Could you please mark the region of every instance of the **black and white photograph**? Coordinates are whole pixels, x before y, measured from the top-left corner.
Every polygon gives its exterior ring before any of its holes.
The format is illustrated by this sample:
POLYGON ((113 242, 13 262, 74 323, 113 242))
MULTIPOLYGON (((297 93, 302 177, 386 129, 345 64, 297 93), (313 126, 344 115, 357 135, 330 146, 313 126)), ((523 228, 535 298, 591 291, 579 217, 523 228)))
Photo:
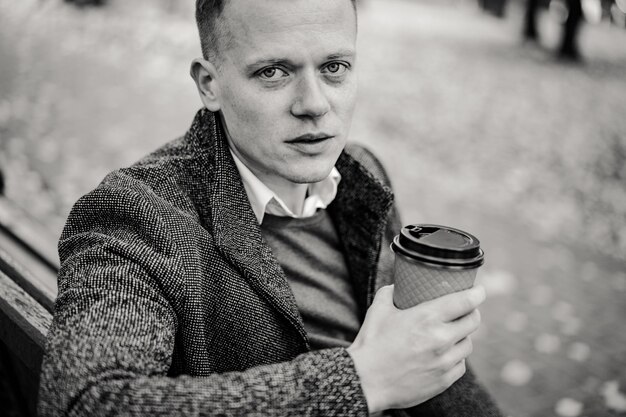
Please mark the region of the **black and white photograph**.
POLYGON ((123 416, 414 417, 626 417, 626 0, 0 0, 0 417, 123 416))

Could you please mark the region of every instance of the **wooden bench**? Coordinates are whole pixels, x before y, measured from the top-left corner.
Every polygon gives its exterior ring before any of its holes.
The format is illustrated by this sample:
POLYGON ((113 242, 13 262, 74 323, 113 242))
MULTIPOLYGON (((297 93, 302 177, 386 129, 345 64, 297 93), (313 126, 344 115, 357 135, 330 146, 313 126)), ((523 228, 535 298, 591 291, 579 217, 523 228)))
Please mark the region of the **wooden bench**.
POLYGON ((41 363, 44 351, 46 335, 51 323, 54 300, 57 294, 56 277, 59 265, 56 250, 57 238, 25 211, 2 195, 2 180, 0 172, 0 389, 1 409, 8 411, 9 415, 34 416, 41 363))

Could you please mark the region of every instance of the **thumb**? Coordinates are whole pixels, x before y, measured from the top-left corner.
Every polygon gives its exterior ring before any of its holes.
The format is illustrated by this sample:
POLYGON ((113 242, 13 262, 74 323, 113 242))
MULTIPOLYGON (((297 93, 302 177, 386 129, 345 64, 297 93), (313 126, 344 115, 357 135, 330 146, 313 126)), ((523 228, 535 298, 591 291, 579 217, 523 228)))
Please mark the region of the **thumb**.
POLYGON ((394 285, 388 285, 382 287, 377 291, 372 304, 377 303, 382 304, 393 305, 393 299, 394 285))

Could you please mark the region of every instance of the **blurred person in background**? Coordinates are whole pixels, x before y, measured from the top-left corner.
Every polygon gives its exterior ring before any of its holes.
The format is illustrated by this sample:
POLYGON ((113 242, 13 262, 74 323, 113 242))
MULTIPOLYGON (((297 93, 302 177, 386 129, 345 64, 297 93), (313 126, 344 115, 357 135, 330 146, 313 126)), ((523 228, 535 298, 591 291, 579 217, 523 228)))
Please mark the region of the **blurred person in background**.
MULTIPOLYGON (((567 11, 567 16, 563 23, 562 35, 560 45, 558 52, 558 56, 563 59, 573 61, 581 61, 581 56, 578 44, 578 37, 581 25, 584 17, 581 0, 565 0, 565 4, 567 11)), ((548 7, 551 2, 540 0, 527 0, 523 34, 525 39, 536 43, 539 39, 539 32, 537 26, 537 22, 539 10, 542 6, 548 7)))
POLYGON ((562 58, 574 61, 581 61, 581 56, 578 44, 578 36, 583 19, 584 18, 581 0, 567 0, 566 2, 568 13, 564 24, 561 43, 559 51, 559 56, 562 58))
POLYGON ((478 308, 486 296, 481 287, 459 292, 402 311, 393 307, 390 240, 401 227, 387 176, 376 158, 362 147, 345 147, 356 98, 356 4, 348 0, 252 0, 198 1, 195 8, 204 57, 193 61, 191 71, 203 104, 186 135, 162 147, 132 166, 110 173, 97 188, 80 199, 72 209, 59 243, 59 291, 42 370, 39 410, 42 416, 81 415, 199 415, 338 416, 396 415, 401 416, 500 416, 500 412, 465 363, 472 350, 471 335, 481 323, 478 308))
POLYGON ((525 39, 531 41, 537 42, 539 39, 539 34, 537 26, 537 22, 539 10, 542 5, 544 1, 540 0, 527 0, 526 5, 524 21, 524 27, 523 34, 525 39))

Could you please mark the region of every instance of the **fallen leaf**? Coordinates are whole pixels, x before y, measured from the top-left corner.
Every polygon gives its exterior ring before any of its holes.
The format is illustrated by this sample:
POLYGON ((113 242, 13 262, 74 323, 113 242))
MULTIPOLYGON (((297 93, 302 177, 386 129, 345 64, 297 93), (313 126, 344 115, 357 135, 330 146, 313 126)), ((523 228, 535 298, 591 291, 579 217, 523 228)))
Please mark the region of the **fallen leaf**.
POLYGON ((604 384, 601 390, 601 393, 604 397, 607 408, 615 411, 622 412, 626 412, 626 395, 619 390, 619 383, 616 381, 609 381, 604 384))
POLYGON ((556 414, 560 416, 567 417, 576 417, 581 415, 583 408, 583 404, 576 400, 569 398, 563 398, 557 402, 555 409, 556 414))
POLYGON ((550 334, 542 334, 535 339, 535 349, 539 352, 549 354, 553 353, 559 350, 561 344, 560 339, 558 336, 550 334))
POLYGON ((524 313, 516 311, 511 313, 507 316, 505 322, 505 326, 509 331, 518 333, 523 331, 527 327, 528 321, 528 316, 524 313))
POLYGON ((523 386, 529 383, 530 380, 532 379, 533 373, 532 369, 525 363, 519 360, 512 360, 505 364, 501 372, 501 379, 510 385, 515 386, 523 386))

